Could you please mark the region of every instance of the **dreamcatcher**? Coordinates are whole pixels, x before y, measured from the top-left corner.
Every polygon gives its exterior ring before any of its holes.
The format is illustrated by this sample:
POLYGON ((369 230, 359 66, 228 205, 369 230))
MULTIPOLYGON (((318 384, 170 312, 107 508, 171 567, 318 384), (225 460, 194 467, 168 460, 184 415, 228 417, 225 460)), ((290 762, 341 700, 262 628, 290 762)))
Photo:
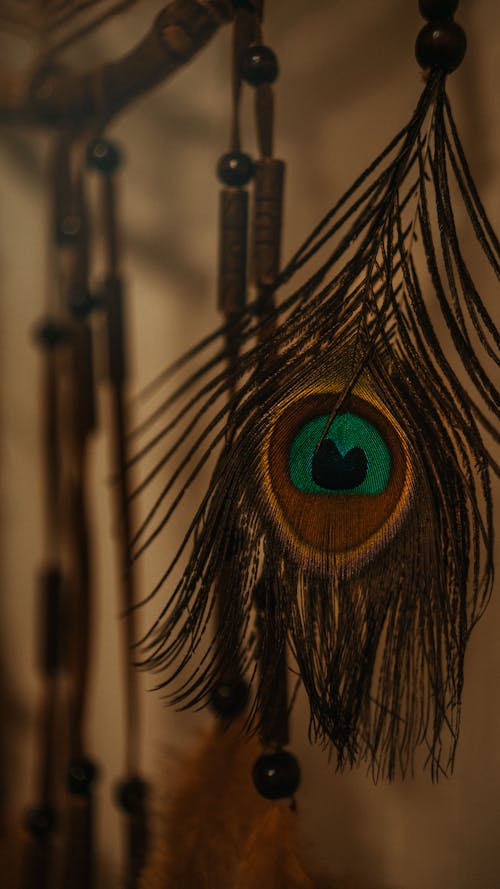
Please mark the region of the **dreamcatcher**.
POLYGON ((408 773, 420 749, 434 779, 452 769, 458 735, 466 642, 488 601, 493 583, 491 472, 499 473, 492 449, 498 441, 498 395, 491 378, 498 359, 498 332, 477 288, 454 216, 460 205, 493 281, 498 275, 498 244, 472 179, 446 91, 446 77, 462 63, 466 35, 454 19, 457 1, 419 0, 426 23, 417 38, 416 56, 426 82, 411 119, 340 199, 283 267, 280 250, 284 168, 273 147, 273 87, 279 64, 262 36, 263 3, 178 0, 161 12, 148 35, 129 56, 84 75, 69 74, 58 64, 61 51, 132 3, 94 3, 5 5, 2 18, 19 28, 34 27, 44 52, 28 87, 6 90, 3 116, 38 120, 56 128, 52 167, 54 252, 59 284, 36 335, 44 353, 47 558, 41 579, 43 672, 45 678, 38 804, 29 814, 25 885, 92 886, 93 784, 98 773, 85 748, 85 720, 92 592, 86 496, 87 445, 95 420, 91 319, 100 316, 106 330, 106 363, 120 539, 128 751, 118 800, 127 817, 127 885, 155 889, 169 886, 327 886, 303 864, 293 809, 301 771, 289 745, 288 716, 301 683, 309 701, 311 738, 325 746, 339 768, 365 762, 375 777, 408 773), (103 136, 112 115, 189 59, 228 19, 234 19, 231 141, 217 168, 220 184, 219 304, 224 323, 159 376, 143 394, 161 401, 128 436, 125 346, 115 191, 121 152, 103 136), (137 688, 128 653, 136 636, 135 561, 163 541, 182 514, 186 519, 180 547, 147 597, 162 602, 156 622, 133 651, 142 666, 160 674, 158 686, 176 707, 213 707, 218 724, 190 764, 164 827, 163 842, 147 855, 146 784, 140 772, 137 688), (51 743, 58 732, 60 681, 65 670, 71 676, 67 721, 67 805, 61 866, 55 815, 58 784, 51 743), (106 272, 98 290, 90 287, 92 221, 84 188, 89 168, 100 173, 106 272), (241 150, 240 99, 247 87, 254 91, 258 160, 241 150), (150 496, 143 521, 134 527, 132 510, 139 496, 150 496), (185 496, 195 490, 200 496, 194 512, 184 510, 185 496), (439 306, 439 326, 430 320, 429 293, 439 306))

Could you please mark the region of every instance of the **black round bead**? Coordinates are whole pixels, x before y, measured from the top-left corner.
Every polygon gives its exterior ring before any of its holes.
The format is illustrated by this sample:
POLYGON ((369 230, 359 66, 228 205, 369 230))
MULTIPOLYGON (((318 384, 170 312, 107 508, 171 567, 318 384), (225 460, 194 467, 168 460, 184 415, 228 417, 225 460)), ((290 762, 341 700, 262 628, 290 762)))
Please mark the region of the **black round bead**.
POLYGON ((419 0, 419 8, 421 16, 429 21, 442 19, 453 16, 457 9, 459 4, 459 0, 419 0))
POLYGON ((44 348, 49 349, 54 349, 68 341, 69 335, 69 331, 68 327, 55 319, 50 317, 46 317, 37 324, 34 330, 34 337, 36 342, 44 348))
POLYGON ((228 152, 219 159, 216 170, 218 179, 224 184, 228 186, 242 186, 248 183, 254 175, 254 165, 250 156, 241 152, 228 152))
POLYGON ((231 718, 240 714, 245 708, 248 701, 249 692, 247 684, 242 679, 238 679, 231 681, 223 681, 217 684, 213 689, 211 695, 211 704, 212 708, 217 715, 223 718, 231 718))
POLYGON ((138 814, 142 809, 147 796, 148 787, 145 781, 137 777, 133 777, 125 781, 118 783, 116 787, 116 801, 119 807, 128 814, 138 814))
POLYGON ((67 244, 70 245, 78 242, 81 235, 82 227, 81 220, 79 216, 75 214, 68 214, 57 219, 56 237, 57 243, 63 245, 67 244))
POLYGON ((277 78, 279 71, 278 62, 275 54, 270 47, 263 45, 251 45, 245 52, 242 57, 241 64, 241 77, 248 83, 253 86, 257 86, 264 83, 273 83, 277 78))
POLYGON ((419 64, 423 69, 439 68, 448 73, 454 71, 461 63, 465 55, 467 43, 464 31, 457 23, 451 20, 443 20, 436 22, 431 22, 424 26, 417 37, 415 48, 416 57, 419 64))
POLYGON ((85 758, 81 758, 71 762, 68 768, 67 779, 67 786, 70 793, 80 796, 85 796, 89 795, 93 783, 97 775, 97 767, 92 761, 85 758))
POLYGON ((77 318, 86 318, 96 309, 101 308, 103 304, 102 299, 97 296, 95 297, 86 287, 73 289, 69 294, 68 300, 69 304, 69 308, 73 316, 77 318))
POLYGON ((55 826, 55 815, 54 810, 50 807, 41 807, 28 810, 25 816, 25 826, 30 835, 38 840, 42 841, 48 837, 53 831, 55 826))
MULTIPOLYGON (((36 112, 43 121, 50 124, 57 123, 58 119, 57 107, 52 107, 52 101, 55 93, 65 77, 67 76, 67 68, 58 63, 50 61, 42 64, 34 74, 29 87, 30 96, 35 105, 36 112)), ((56 101, 53 106, 58 106, 56 101)))
POLYGON ((258 792, 266 799, 275 800, 292 797, 298 789, 300 782, 300 769, 297 759, 290 753, 284 750, 279 750, 273 753, 263 754, 255 761, 252 771, 254 784, 258 792))
POLYGON ((121 153, 116 144, 104 138, 98 138, 89 145, 87 151, 87 161, 88 165, 104 173, 112 173, 120 166, 122 159, 121 153))

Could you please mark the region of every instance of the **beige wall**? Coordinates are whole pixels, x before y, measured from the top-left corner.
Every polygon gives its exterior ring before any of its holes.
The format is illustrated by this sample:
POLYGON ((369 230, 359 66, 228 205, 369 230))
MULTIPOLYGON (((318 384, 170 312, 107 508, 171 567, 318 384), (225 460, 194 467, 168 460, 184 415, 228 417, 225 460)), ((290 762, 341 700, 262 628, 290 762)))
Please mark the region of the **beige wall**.
MULTIPOLYGON (((473 636, 467 656, 462 733, 454 777, 435 786, 420 772, 413 780, 375 787, 361 770, 336 776, 322 752, 307 745, 304 701, 294 712, 294 745, 303 766, 304 778, 299 801, 304 830, 320 862, 335 870, 372 878, 385 889, 499 889, 500 877, 500 601, 497 594, 473 636)), ((132 108, 112 129, 129 158, 123 177, 123 223, 125 230, 130 330, 135 390, 214 324, 217 187, 213 171, 218 156, 226 147, 228 128, 228 33, 223 33, 174 80, 132 108)), ((278 91, 277 151, 288 163, 285 256, 409 116, 416 102, 421 80, 411 51, 420 23, 416 0, 268 0, 268 40, 278 53, 282 70, 278 91)), ((17 809, 29 799, 33 740, 33 717, 37 688, 33 672, 34 626, 34 572, 42 557, 40 464, 38 456, 38 359, 28 334, 43 305, 46 202, 43 169, 46 146, 43 139, 18 129, 4 132, 0 144, 0 407, 1 411, 0 568, 1 591, 0 620, 1 664, 11 706, 8 725, 11 756, 8 782, 12 805, 17 809)), ((110 798, 110 786, 120 773, 122 701, 117 664, 119 658, 106 444, 101 431, 92 446, 95 573, 98 604, 95 639, 94 694, 91 717, 92 754, 102 763, 100 830, 104 873, 116 873, 119 851, 119 823, 110 798)), ((493 221, 498 224, 500 191, 498 73, 500 10, 495 0, 464 1, 461 19, 466 25, 470 48, 462 68, 449 82, 473 170, 493 221)), ((157 696, 145 694, 146 723, 145 752, 149 769, 161 774, 164 748, 186 743, 204 717, 164 712, 157 696)), ((105 54, 127 46, 145 26, 158 4, 146 3, 98 37, 92 51, 105 54)), ((484 294, 491 310, 498 306, 498 294, 484 294)))

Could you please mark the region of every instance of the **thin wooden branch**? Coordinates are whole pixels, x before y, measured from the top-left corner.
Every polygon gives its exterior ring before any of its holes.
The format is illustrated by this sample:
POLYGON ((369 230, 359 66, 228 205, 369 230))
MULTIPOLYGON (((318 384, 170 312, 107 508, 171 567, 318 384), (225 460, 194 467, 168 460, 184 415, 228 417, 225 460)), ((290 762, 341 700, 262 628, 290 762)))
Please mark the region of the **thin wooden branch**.
POLYGON ((90 120, 98 120, 104 124, 138 97, 169 77, 201 50, 221 25, 231 20, 233 13, 232 0, 174 0, 160 12, 149 32, 137 46, 121 58, 82 74, 70 73, 57 64, 49 65, 28 82, 9 78, 0 71, 0 121, 72 126, 79 130, 90 120))

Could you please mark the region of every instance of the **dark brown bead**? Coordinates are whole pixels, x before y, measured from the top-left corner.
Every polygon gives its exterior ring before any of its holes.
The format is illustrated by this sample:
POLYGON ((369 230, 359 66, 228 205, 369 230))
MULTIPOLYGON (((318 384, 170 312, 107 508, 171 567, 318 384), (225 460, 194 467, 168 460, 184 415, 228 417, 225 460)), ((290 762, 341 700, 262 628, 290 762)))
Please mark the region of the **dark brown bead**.
POLYGON ((89 166, 103 173, 112 173, 121 165, 122 159, 122 155, 116 144, 103 138, 99 138, 90 143, 87 150, 87 162, 89 166))
POLYGON ((147 797, 148 787, 145 781, 137 777, 134 777, 119 783, 116 788, 116 800, 118 805, 121 809, 129 814, 138 814, 142 810, 147 797))
POLYGON ((278 62, 275 54, 270 47, 262 45, 253 45, 248 48, 243 55, 241 63, 241 77, 248 83, 253 86, 257 86, 264 83, 273 83, 277 78, 279 71, 278 62))
POLYGON ((211 704, 212 708, 217 715, 223 718, 232 718, 238 715, 245 709, 248 699, 248 686, 243 680, 238 679, 233 681, 223 681, 217 684, 212 691, 211 698, 211 704))
POLYGON ((225 187, 220 191, 220 208, 219 212, 220 228, 218 268, 218 307, 227 316, 240 313, 245 306, 247 293, 247 242, 248 194, 246 190, 241 188, 225 187))
POLYGON ((69 337, 69 328, 65 325, 55 319, 50 317, 46 317, 37 324, 34 330, 34 337, 36 342, 45 349, 54 349, 68 341, 69 337))
POLYGON ((92 785, 97 776, 97 768, 93 762, 85 758, 71 761, 68 769, 67 778, 67 786, 70 793, 77 796, 89 796, 92 785))
POLYGON ((57 219, 56 232, 56 240, 59 245, 66 245, 77 244, 81 236, 82 228, 81 218, 76 214, 65 214, 57 219))
MULTIPOLYGON (((253 230, 251 242, 253 246, 251 261, 250 279, 264 293, 263 288, 272 287, 280 269, 281 236, 283 209, 283 196, 285 167, 284 162, 275 158, 265 157, 257 161, 256 165, 252 228, 253 230)), ((264 303, 262 309, 265 314, 264 303)))
POLYGON ((52 61, 48 61, 41 66, 35 73, 29 86, 30 99, 34 103, 36 116, 42 121, 50 125, 60 123, 58 120, 59 114, 57 108, 57 101, 54 103, 54 98, 63 83, 64 79, 67 75, 67 68, 58 63, 52 61))
POLYGON ((467 42, 464 30, 455 22, 449 19, 442 21, 429 23, 422 28, 416 40, 415 51, 418 63, 424 69, 438 68, 447 73, 454 71, 461 63, 465 55, 467 42))
POLYGON ((289 751, 279 750, 273 753, 263 754, 255 761, 252 771, 252 775, 255 786, 260 795, 269 800, 283 799, 292 797, 298 789, 300 782, 300 769, 297 759, 289 751))
POLYGON ((422 17, 429 21, 444 19, 453 16, 457 9, 458 8, 459 0, 419 0, 419 9, 422 17))
POLYGON ((241 186, 245 185, 250 181, 254 174, 254 165, 250 156, 241 152, 228 152, 219 159, 216 170, 218 179, 224 184, 231 187, 241 186))
POLYGON ((69 293, 68 301, 70 310, 73 316, 77 318, 86 318, 95 310, 101 308, 103 304, 99 297, 94 298, 93 294, 85 287, 77 287, 69 293))
POLYGON ((58 566, 49 566, 40 575, 40 603, 39 607, 40 647, 39 661, 40 669, 46 676, 52 676, 62 667, 62 628, 63 576, 58 566))
POLYGON ((53 831, 55 826, 55 814, 52 808, 48 806, 30 809, 26 814, 25 819, 25 825, 26 829, 32 837, 41 842, 47 839, 53 831))

